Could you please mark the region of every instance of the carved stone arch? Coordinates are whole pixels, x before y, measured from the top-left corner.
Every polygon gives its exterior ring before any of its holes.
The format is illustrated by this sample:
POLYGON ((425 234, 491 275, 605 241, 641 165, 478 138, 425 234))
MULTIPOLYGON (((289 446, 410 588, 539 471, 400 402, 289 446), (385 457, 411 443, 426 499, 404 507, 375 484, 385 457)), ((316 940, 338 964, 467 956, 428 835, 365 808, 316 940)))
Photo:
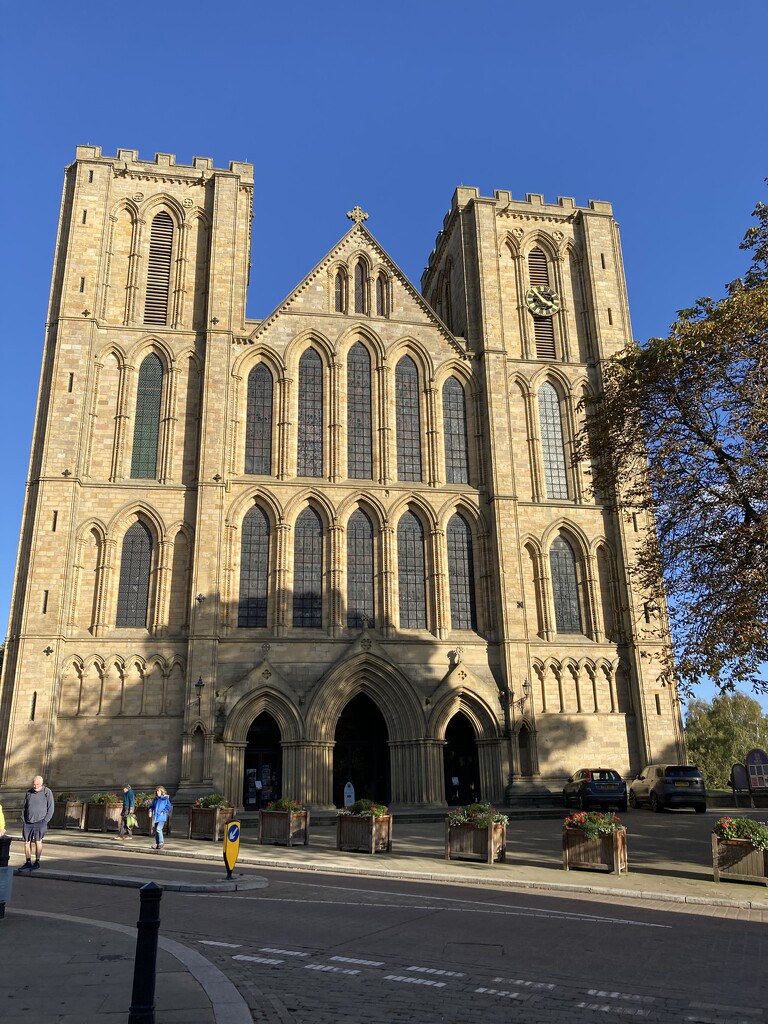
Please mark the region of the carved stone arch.
POLYGON ((137 500, 125 505, 113 515, 107 526, 107 535, 109 541, 121 539, 125 532, 132 523, 140 520, 148 526, 153 534, 153 538, 158 544, 167 537, 167 529, 159 513, 145 501, 137 500))
POLYGON ((167 212, 172 218, 177 231, 182 227, 187 219, 187 212, 175 197, 169 193, 161 192, 155 194, 145 201, 140 210, 140 214, 145 223, 149 224, 156 215, 161 212, 167 212))
POLYGON ((546 255, 550 263, 557 261, 559 254, 559 248, 557 242, 547 233, 537 228, 526 233, 521 240, 520 245, 520 251, 524 256, 527 259, 531 251, 536 248, 540 248, 546 255))
POLYGON ((285 364, 278 354, 264 343, 258 344, 246 347, 244 351, 238 354, 233 362, 231 374, 233 379, 246 380, 251 372, 258 365, 262 363, 271 371, 275 383, 285 375, 285 364))
POLYGON ((340 664, 335 665, 316 683, 311 692, 306 712, 307 734, 317 742, 333 743, 337 722, 348 702, 361 692, 369 697, 380 710, 386 724, 390 742, 414 740, 424 737, 425 725, 424 711, 411 683, 395 666, 381 658, 368 653, 360 653, 340 664))
POLYGON ((271 715, 280 730, 282 744, 297 743, 303 738, 304 731, 302 717, 298 707, 284 694, 269 686, 260 686, 259 690, 253 690, 243 695, 236 703, 228 714, 222 734, 222 738, 225 743, 245 743, 250 726, 259 715, 265 712, 271 715))
POLYGON ((314 348, 320 357, 326 374, 334 361, 334 347, 328 338, 317 330, 313 328, 301 332, 286 345, 284 357, 286 371, 290 377, 298 381, 299 364, 301 357, 307 349, 314 348))
POLYGON ((583 563, 588 556, 590 548, 590 539, 580 525, 564 517, 559 517, 547 527, 542 536, 541 541, 543 550, 548 551, 556 537, 561 536, 572 544, 577 555, 583 563))
POLYGON ((124 371, 128 358, 124 347, 115 341, 110 340, 107 344, 94 353, 94 362, 102 366, 106 359, 112 356, 115 360, 121 373, 124 371))
POLYGON ((451 720, 456 714, 461 713, 469 720, 478 739, 498 739, 502 736, 499 720, 493 708, 474 691, 463 688, 451 689, 437 696, 428 724, 428 735, 438 740, 444 741, 447 728, 451 720))
POLYGON ((480 385, 470 365, 465 361, 460 361, 453 356, 436 367, 434 381, 435 386, 442 395, 442 389, 449 377, 455 377, 463 387, 468 399, 474 398, 481 393, 480 385))
POLYGON ((361 262, 365 264, 368 275, 373 268, 373 261, 370 254, 366 249, 358 247, 351 251, 346 259, 347 265, 350 268, 361 262))
POLYGON ((291 498, 285 506, 283 517, 283 522, 293 528, 298 517, 305 507, 311 507, 319 514, 325 531, 329 529, 336 524, 337 518, 336 510, 326 493, 315 488, 305 488, 291 498))
POLYGON ((207 210, 201 207, 193 207, 188 213, 185 209, 182 214, 185 218, 189 227, 193 226, 195 222, 199 220, 203 222, 204 226, 210 231, 212 227, 212 220, 207 210))
POLYGON ((358 341, 365 346, 371 357, 372 370, 384 364, 386 356, 385 348, 378 334, 364 323, 353 323, 346 327, 339 336, 336 343, 337 358, 346 364, 346 359, 350 349, 358 341))
POLYGON ((400 518, 408 511, 413 512, 421 522, 427 535, 438 528, 438 522, 435 511, 429 503, 419 494, 403 495, 389 510, 388 520, 396 530, 400 518))
POLYGON ((506 250, 513 261, 520 256, 521 252, 520 241, 511 231, 507 231, 501 240, 501 244, 499 252, 500 257, 506 250))
POLYGON ((446 501, 440 506, 435 515, 436 525, 442 530, 446 529, 448 522, 454 514, 458 514, 468 521, 473 534, 477 538, 485 535, 488 531, 488 526, 483 512, 464 495, 450 495, 446 501))
POLYGON ((225 527, 239 530, 243 520, 250 508, 256 505, 267 515, 271 528, 275 528, 285 521, 286 513, 273 493, 267 489, 255 488, 238 496, 231 504, 225 513, 225 527))
POLYGON ((405 336, 388 348, 388 361, 394 371, 400 359, 409 355, 415 363, 419 372, 420 387, 422 391, 433 381, 435 370, 431 355, 421 343, 411 336, 405 336))
POLYGON ((138 205, 135 201, 128 197, 123 197, 114 204, 109 211, 108 217, 112 218, 117 216, 119 212, 124 211, 129 212, 134 224, 138 221, 141 216, 138 205))
POLYGON ((554 387, 561 401, 570 397, 575 393, 571 379, 557 366, 549 364, 540 369, 530 380, 531 393, 537 396, 543 384, 548 383, 554 387))
POLYGON ((363 491, 359 491, 345 497, 337 509, 337 523, 345 529, 351 515, 359 509, 365 513, 371 519, 375 530, 381 530, 386 522, 388 515, 386 508, 374 494, 363 491))
POLYGON ((157 355, 163 363, 164 376, 176 365, 177 359, 172 349, 164 339, 154 335, 147 335, 136 343, 130 351, 125 363, 137 371, 145 357, 151 354, 157 355))

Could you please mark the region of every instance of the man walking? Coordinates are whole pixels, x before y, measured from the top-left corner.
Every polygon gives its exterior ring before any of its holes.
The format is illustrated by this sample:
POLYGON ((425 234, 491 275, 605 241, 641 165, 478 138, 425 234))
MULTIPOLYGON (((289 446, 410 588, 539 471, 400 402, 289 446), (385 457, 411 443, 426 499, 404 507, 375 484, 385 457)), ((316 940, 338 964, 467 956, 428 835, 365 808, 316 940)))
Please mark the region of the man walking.
POLYGON ((54 813, 54 798, 51 790, 44 786, 42 776, 34 776, 31 789, 26 792, 22 810, 22 831, 26 861, 21 870, 39 870, 43 839, 46 833, 48 825, 54 813), (33 842, 35 847, 35 859, 33 864, 31 857, 33 842))
POLYGON ((125 783, 122 788, 124 793, 118 834, 118 838, 123 839, 132 837, 132 828, 135 821, 135 795, 130 783, 125 783))

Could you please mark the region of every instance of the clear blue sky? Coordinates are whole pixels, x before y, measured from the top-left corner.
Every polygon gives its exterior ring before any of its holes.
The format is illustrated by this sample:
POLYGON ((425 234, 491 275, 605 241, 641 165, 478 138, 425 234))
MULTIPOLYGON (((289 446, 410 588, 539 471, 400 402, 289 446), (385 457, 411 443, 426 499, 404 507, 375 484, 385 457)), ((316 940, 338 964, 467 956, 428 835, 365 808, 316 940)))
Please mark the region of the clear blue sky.
POLYGON ((768 36, 768 2, 755 0, 647 0, 641 2, 551 0, 547 3, 437 0, 334 5, 301 0, 117 4, 80 0, 72 4, 4 4, 0 67, 2 86, 2 244, 0 248, 0 298, 7 327, 4 348, 6 371, 0 425, 5 442, 4 501, 0 507, 0 621, 7 622, 35 406, 63 171, 78 144, 97 144, 109 156, 119 147, 137 149, 144 160, 169 151, 183 164, 196 155, 212 157, 217 167, 238 159, 254 162, 256 186, 249 316, 262 317, 272 310, 348 228, 345 212, 357 202, 371 215, 367 225, 416 286, 456 185, 539 194, 553 202, 558 196, 611 201, 621 227, 634 333, 640 339, 665 332, 676 312, 704 294, 718 295, 748 262, 738 247, 757 199, 768 200, 764 41, 768 36))

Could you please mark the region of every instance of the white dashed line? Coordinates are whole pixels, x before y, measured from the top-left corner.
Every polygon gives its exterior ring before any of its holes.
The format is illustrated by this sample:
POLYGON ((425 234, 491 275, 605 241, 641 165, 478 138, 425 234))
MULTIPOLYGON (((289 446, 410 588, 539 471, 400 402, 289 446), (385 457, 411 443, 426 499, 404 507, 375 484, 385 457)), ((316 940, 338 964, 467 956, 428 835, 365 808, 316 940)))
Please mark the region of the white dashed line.
POLYGON ((500 977, 496 977, 492 979, 494 983, 510 984, 516 986, 553 991, 556 987, 554 984, 548 983, 535 982, 526 980, 512 979, 507 979, 500 977))
POLYGON ((376 961, 339 956, 333 956, 329 958, 331 961, 355 964, 363 966, 379 967, 384 965, 385 962, 381 961, 376 961))
POLYGON ((386 975, 383 980, 391 981, 436 987, 445 987, 445 983, 433 981, 426 979, 394 975, 386 975))
POLYGON ((269 965, 276 965, 283 964, 284 960, 238 954, 240 955, 234 955, 232 959, 239 961, 244 961, 269 965))
POLYGON ((216 947, 229 948, 242 948, 242 944, 237 944, 217 941, 211 940, 198 940, 202 944, 216 947))
POLYGON ((575 1004, 577 1008, 590 1010, 598 1012, 611 1012, 626 1015, 630 1015, 642 1017, 648 1016, 650 1011, 606 1004, 580 1002, 575 1004))
POLYGON ((633 994, 628 994, 615 991, 597 990, 587 990, 587 995, 602 998, 618 999, 631 1001, 654 1002, 655 998, 651 996, 644 996, 633 994))
POLYGON ((406 968, 409 971, 422 973, 449 977, 460 978, 466 977, 464 973, 446 970, 415 966, 410 966, 406 968))
POLYGON ((474 990, 476 994, 485 994, 516 999, 521 997, 520 993, 507 990, 500 990, 491 988, 481 987, 474 990))
POLYGON ((306 964, 305 969, 328 973, 339 973, 347 975, 359 975, 361 972, 357 970, 341 968, 327 965, 317 964, 306 964))
POLYGON ((260 950, 262 952, 276 954, 281 954, 287 956, 302 958, 307 958, 310 954, 306 952, 294 951, 279 948, 261 947, 260 950))

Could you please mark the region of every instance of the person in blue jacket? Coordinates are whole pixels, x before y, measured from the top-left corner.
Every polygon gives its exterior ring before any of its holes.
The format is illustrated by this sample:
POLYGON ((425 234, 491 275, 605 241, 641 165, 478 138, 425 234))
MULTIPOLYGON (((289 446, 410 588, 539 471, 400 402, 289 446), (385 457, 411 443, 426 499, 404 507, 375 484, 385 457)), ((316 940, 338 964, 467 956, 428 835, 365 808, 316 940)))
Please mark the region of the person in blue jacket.
POLYGON ((149 814, 155 839, 155 850, 160 851, 164 844, 164 840, 163 831, 168 821, 172 808, 172 804, 164 787, 158 786, 155 792, 155 796, 150 805, 149 814))

